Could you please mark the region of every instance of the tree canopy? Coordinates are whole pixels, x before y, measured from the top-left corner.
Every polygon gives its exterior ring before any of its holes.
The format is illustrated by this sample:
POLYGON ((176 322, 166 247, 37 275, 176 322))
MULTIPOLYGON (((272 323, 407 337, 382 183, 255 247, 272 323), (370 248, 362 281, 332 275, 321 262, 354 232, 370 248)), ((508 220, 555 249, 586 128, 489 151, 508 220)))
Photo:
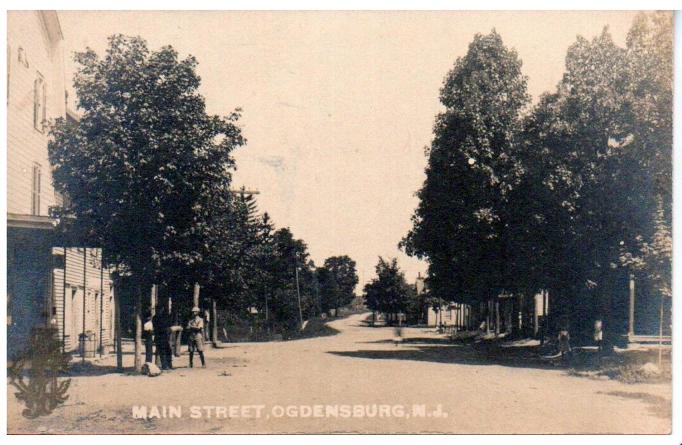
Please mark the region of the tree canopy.
POLYGON ((572 317, 574 323, 587 329, 593 318, 605 318, 612 333, 624 318, 627 276, 635 273, 641 283, 670 296, 671 222, 672 76, 672 21, 670 13, 638 14, 628 35, 626 47, 615 45, 607 29, 591 40, 579 37, 566 53, 565 73, 554 92, 544 94, 531 108, 517 53, 505 47, 498 33, 475 37, 466 55, 458 59, 443 84, 440 99, 446 110, 436 117, 433 142, 427 151, 426 181, 418 193, 419 203, 413 217, 413 227, 400 244, 407 253, 429 261, 428 285, 433 297, 463 302, 482 301, 503 293, 532 293, 548 288, 557 312, 572 317))
POLYGON ((55 188, 68 197, 60 211, 60 216, 77 218, 79 231, 85 242, 103 248, 106 262, 111 266, 129 269, 146 282, 157 281, 177 268, 201 261, 206 241, 206 228, 213 209, 225 207, 230 198, 229 189, 234 161, 230 153, 245 142, 237 125, 238 110, 224 118, 206 114, 205 100, 198 92, 200 79, 196 73, 197 61, 191 56, 180 60, 176 51, 169 46, 151 52, 142 38, 116 35, 110 38, 107 50, 101 59, 91 48, 74 56, 78 65, 74 81, 81 117, 75 124, 59 118, 52 129, 48 148, 55 188))
POLYGON ((406 282, 404 274, 400 269, 395 258, 388 260, 380 257, 375 269, 377 276, 364 286, 364 298, 366 307, 374 311, 383 313, 390 316, 406 312, 414 298, 414 289, 406 282))

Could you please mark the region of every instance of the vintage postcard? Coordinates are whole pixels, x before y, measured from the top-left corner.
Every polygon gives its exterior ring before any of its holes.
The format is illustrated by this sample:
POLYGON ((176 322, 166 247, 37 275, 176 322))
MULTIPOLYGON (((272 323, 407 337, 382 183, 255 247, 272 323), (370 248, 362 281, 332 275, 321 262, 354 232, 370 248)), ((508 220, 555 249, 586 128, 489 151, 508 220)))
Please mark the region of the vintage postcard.
POLYGON ((672 189, 674 12, 668 11, 88 11, 23 10, 7 12, 6 113, 7 430, 9 434, 340 434, 670 434, 672 430, 672 189))

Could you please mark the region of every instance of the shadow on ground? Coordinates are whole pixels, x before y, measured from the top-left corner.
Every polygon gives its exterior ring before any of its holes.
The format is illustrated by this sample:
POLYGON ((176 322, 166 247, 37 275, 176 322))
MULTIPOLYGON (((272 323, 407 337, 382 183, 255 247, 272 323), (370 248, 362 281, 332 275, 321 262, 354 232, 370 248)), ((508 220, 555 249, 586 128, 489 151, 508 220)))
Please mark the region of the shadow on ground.
MULTIPOLYGON (((71 363, 67 371, 61 376, 66 377, 94 377, 112 374, 118 374, 132 376, 141 376, 141 374, 135 372, 131 366, 126 367, 121 371, 114 365, 108 365, 86 362, 77 361, 71 363)), ((232 357, 211 357, 211 349, 208 349, 206 359, 208 364, 219 367, 222 366, 244 366, 245 360, 232 357)), ((179 357, 173 357, 173 370, 163 372, 170 372, 190 369, 185 360, 181 366, 178 361, 181 357, 185 357, 189 354, 185 352, 179 357)))
MULTIPOLYGON (((395 346, 396 349, 343 351, 328 351, 328 353, 344 357, 383 360, 406 360, 468 365, 493 365, 526 368, 549 369, 556 369, 556 365, 540 358, 534 347, 503 348, 496 345, 481 344, 477 345, 457 344, 448 344, 447 340, 435 339, 411 339, 402 345, 395 346), (418 346, 409 346, 417 342, 418 346)), ((385 341, 381 340, 373 343, 391 343, 391 340, 385 341)))
POLYGON ((597 393, 602 394, 618 397, 630 399, 640 400, 646 403, 648 412, 657 417, 665 419, 672 419, 672 405, 671 401, 663 397, 654 395, 648 393, 640 392, 614 391, 597 393))
POLYGON ((329 336, 338 334, 340 331, 328 325, 330 322, 337 321, 347 317, 347 315, 338 317, 323 319, 315 317, 310 319, 307 324, 306 327, 300 335, 293 339, 297 339, 319 337, 329 336))
MULTIPOLYGON (((426 337, 422 338, 416 337, 410 337, 408 338, 403 338, 402 344, 437 344, 455 346, 452 341, 446 338, 440 338, 426 337)), ((372 344, 391 344, 395 343, 393 339, 383 339, 379 340, 362 342, 359 343, 372 344)))

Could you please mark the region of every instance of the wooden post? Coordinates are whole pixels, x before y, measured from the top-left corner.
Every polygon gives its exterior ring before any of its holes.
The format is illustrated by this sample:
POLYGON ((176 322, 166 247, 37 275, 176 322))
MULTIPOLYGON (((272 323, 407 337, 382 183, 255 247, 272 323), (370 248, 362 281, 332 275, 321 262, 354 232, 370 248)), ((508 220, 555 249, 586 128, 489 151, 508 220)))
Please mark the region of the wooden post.
POLYGON ((629 278, 629 309, 628 332, 628 336, 630 337, 634 336, 635 307, 635 284, 634 275, 630 273, 629 278))

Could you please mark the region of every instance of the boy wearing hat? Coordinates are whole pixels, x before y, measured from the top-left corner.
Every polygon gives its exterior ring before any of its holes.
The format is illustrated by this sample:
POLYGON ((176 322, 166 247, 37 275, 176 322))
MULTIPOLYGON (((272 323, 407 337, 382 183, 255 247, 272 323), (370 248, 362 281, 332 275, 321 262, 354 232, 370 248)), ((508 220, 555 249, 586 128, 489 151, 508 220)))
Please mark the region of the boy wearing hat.
POLYGON ((205 360, 203 350, 204 340, 203 338, 204 322, 200 315, 200 309, 197 307, 192 307, 192 316, 187 325, 188 333, 189 365, 191 369, 193 366, 193 360, 194 352, 197 351, 198 353, 203 367, 205 367, 205 360))

